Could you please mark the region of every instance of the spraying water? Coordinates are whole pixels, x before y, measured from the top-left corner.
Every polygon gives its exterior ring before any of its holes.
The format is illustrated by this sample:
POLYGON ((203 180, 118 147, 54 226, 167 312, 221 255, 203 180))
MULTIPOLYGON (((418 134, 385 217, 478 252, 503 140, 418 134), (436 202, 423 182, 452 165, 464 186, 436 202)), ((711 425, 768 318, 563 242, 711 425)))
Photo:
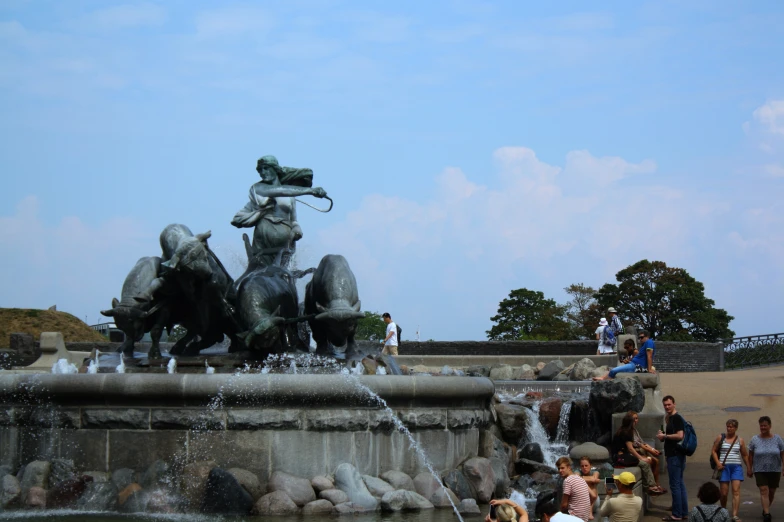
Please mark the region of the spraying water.
POLYGON ((572 401, 564 401, 561 408, 559 418, 555 440, 556 444, 568 446, 569 442, 569 422, 572 405, 572 401))
POLYGON ((214 374, 215 372, 215 368, 210 366, 207 359, 205 359, 205 373, 208 374, 214 374))
POLYGON ((167 365, 167 372, 170 374, 174 374, 176 373, 177 365, 176 359, 175 357, 171 357, 167 365))
POLYGON ((51 372, 53 374, 77 374, 79 371, 77 366, 71 363, 66 359, 59 359, 55 364, 54 362, 51 372))
MULTIPOLYGON (((399 432, 405 434, 409 441, 410 446, 416 453, 422 463, 440 484, 446 494, 448 489, 441 483, 440 477, 429 460, 421 447, 415 440, 410 432, 394 412, 385 401, 369 388, 363 384, 354 376, 350 376, 350 380, 355 384, 355 386, 366 394, 375 402, 381 406, 386 412, 399 432)), ((460 522, 464 521, 457 507, 447 493, 445 496, 449 501, 453 509, 455 514, 460 522)))
POLYGON ((121 352, 120 355, 120 364, 115 368, 115 372, 118 373, 125 373, 126 371, 126 367, 124 361, 124 356, 121 352))

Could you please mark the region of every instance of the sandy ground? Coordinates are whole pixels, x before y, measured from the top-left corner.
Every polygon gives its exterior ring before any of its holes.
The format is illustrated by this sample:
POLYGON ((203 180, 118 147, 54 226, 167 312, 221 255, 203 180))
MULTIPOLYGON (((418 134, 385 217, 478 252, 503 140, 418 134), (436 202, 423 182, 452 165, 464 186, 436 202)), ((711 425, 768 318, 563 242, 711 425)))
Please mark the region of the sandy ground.
MULTIPOLYGON (((679 373, 661 374, 662 391, 675 397, 677 410, 693 424, 698 436, 698 449, 694 456, 688 458, 685 474, 690 509, 699 504, 696 494, 700 484, 710 480, 711 471, 708 461, 712 443, 716 436, 723 431, 727 419, 733 418, 739 421, 739 434, 747 444, 753 435, 758 433, 758 418, 764 414, 772 418, 773 432, 784 436, 784 365, 746 370, 705 373, 679 373), (745 412, 728 412, 723 409, 734 406, 757 407, 759 411, 745 412), (753 395, 753 394, 781 394, 776 397, 765 397, 753 395)), ((759 493, 753 479, 746 478, 741 487, 741 502, 739 517, 745 522, 762 520, 759 493)), ((669 493, 652 500, 650 512, 645 517, 646 522, 653 522, 668 514, 667 508, 672 504, 669 493)), ((784 519, 784 492, 780 488, 770 511, 774 521, 784 519)), ((667 478, 665 474, 661 478, 662 485, 668 489, 667 478)), ((730 499, 727 509, 732 508, 730 499)))

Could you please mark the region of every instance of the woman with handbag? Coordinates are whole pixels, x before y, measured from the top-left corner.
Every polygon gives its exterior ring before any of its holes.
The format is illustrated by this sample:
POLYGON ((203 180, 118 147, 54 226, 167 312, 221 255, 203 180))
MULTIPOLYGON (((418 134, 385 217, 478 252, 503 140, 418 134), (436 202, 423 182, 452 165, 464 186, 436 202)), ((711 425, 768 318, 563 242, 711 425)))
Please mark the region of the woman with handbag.
POLYGON ((739 422, 734 419, 729 419, 726 423, 726 434, 722 434, 717 437, 713 444, 711 457, 716 466, 713 473, 713 478, 720 481, 720 496, 721 506, 726 509, 730 484, 732 485, 732 522, 740 522, 738 515, 740 500, 740 486, 743 479, 743 463, 745 463, 747 470, 750 469, 748 453, 744 440, 737 433, 739 422))
POLYGON ((658 487, 661 488, 659 480, 659 457, 661 452, 645 442, 642 438, 637 429, 639 418, 638 412, 630 411, 625 415, 631 417, 633 421, 633 437, 634 435, 633 445, 636 451, 644 457, 650 457, 649 461, 655 481, 658 487))

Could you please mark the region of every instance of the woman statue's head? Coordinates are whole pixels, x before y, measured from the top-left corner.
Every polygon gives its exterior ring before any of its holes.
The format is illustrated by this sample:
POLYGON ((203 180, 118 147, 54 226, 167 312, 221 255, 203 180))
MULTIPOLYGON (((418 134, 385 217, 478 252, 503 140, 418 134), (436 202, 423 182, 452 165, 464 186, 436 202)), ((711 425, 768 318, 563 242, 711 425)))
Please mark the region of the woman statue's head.
POLYGON ((263 182, 271 183, 277 178, 278 178, 282 171, 275 156, 267 155, 258 159, 256 169, 260 176, 263 182))

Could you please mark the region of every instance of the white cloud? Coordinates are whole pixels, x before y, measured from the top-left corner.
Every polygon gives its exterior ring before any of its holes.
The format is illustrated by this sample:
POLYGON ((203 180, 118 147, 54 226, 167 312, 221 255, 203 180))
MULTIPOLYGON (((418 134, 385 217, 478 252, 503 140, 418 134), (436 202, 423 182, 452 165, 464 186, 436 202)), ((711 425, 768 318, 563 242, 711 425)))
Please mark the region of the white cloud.
POLYGON ((784 100, 772 100, 761 106, 756 109, 753 114, 754 119, 759 123, 765 126, 770 133, 776 134, 784 136, 784 100))

